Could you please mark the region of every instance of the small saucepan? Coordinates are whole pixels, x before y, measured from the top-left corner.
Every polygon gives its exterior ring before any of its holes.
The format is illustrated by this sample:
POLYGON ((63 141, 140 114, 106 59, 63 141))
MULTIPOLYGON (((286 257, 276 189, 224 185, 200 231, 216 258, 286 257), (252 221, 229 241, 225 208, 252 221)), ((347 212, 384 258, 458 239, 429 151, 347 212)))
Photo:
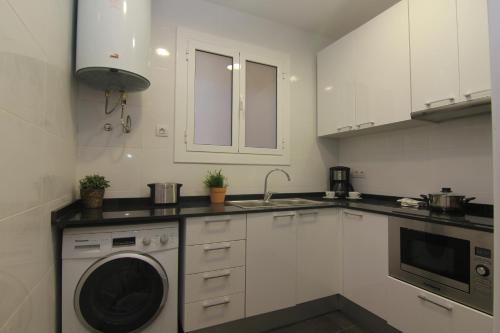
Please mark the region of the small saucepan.
POLYGON ((465 212, 465 204, 475 199, 475 197, 467 197, 463 195, 453 193, 450 188, 442 188, 441 192, 421 196, 427 203, 430 209, 433 210, 445 212, 452 212, 461 213, 465 212))

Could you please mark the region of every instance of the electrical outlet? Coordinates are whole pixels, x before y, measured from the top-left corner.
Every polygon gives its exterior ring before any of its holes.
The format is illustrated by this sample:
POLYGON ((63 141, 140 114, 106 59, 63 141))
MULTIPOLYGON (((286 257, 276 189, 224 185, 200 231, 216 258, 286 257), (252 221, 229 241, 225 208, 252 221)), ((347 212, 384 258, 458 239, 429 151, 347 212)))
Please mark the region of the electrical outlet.
POLYGON ((166 125, 162 125, 158 124, 156 127, 156 136, 163 137, 168 137, 168 127, 166 125))
POLYGON ((366 176, 364 171, 362 170, 353 170, 351 176, 352 174, 352 178, 365 178, 365 176, 366 176))

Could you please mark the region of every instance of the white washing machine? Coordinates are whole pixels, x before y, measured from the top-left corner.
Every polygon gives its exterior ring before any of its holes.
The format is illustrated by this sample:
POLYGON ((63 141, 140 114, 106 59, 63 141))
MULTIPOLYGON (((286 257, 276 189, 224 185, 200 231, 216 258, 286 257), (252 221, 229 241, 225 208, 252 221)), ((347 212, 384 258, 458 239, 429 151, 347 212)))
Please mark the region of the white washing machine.
POLYGON ((114 226, 105 226, 65 229, 63 235, 62 260, 62 333, 84 333, 93 332, 116 333, 134 332, 149 333, 177 333, 178 271, 178 222, 164 222, 166 223, 114 226))

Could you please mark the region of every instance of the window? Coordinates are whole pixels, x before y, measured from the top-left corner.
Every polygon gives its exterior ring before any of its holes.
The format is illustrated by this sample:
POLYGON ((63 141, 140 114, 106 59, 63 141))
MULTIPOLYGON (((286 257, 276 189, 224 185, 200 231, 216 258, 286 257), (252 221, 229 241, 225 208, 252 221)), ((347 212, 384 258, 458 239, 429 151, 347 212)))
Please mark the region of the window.
POLYGON ((279 53, 200 33, 179 29, 176 74, 176 87, 175 162, 243 164, 289 164, 288 133, 288 82, 287 78, 288 56, 279 53))

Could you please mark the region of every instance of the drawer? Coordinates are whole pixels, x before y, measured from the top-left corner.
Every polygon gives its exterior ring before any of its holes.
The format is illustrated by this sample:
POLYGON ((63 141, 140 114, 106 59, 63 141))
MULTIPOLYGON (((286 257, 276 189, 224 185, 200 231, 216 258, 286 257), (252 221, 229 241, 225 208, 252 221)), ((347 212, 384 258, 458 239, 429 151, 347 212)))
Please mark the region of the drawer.
POLYGON ((216 270, 234 267, 245 266, 245 243, 244 239, 239 241, 233 241, 199 245, 185 246, 185 274, 190 274, 216 270))
POLYGON ((224 215, 189 218, 186 221, 186 245, 192 245, 210 243, 237 240, 241 240, 246 238, 246 214, 239 214, 237 215, 224 215))
POLYGON ((244 316, 244 293, 239 293, 237 294, 229 295, 202 301, 184 304, 183 326, 183 330, 187 332, 228 322, 243 318, 244 316))
POLYGON ((245 266, 239 267, 201 273, 188 275, 184 277, 185 281, 184 288, 184 302, 187 303, 233 294, 244 292, 245 288, 245 266))

